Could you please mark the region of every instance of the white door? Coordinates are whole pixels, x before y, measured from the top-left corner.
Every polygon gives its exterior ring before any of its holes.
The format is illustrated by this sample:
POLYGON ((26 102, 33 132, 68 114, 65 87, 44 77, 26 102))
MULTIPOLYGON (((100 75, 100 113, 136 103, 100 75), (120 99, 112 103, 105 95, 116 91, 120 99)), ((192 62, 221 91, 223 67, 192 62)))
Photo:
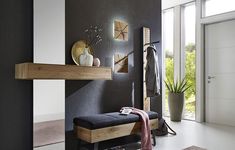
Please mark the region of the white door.
POLYGON ((205 26, 205 35, 206 67, 206 75, 205 79, 206 93, 206 106, 205 110, 206 116, 206 122, 220 124, 235 126, 235 20, 230 20, 232 21, 227 21, 219 23, 211 24, 205 26))

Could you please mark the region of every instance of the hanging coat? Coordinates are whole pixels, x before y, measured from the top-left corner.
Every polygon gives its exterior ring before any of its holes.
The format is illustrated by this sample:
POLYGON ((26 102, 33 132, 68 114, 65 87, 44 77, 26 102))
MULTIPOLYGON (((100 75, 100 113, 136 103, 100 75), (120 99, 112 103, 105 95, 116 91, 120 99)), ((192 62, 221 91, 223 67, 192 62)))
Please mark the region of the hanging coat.
POLYGON ((147 97, 152 97, 160 95, 160 82, 159 69, 158 60, 158 56, 156 52, 157 51, 155 47, 149 46, 147 49, 147 55, 146 57, 147 61, 145 78, 147 94, 147 97))

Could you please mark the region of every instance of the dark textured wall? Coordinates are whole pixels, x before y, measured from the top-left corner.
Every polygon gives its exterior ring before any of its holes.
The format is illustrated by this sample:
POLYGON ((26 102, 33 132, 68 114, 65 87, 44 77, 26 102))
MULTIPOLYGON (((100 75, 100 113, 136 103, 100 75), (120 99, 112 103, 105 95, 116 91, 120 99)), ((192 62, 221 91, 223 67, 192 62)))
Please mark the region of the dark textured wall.
POLYGON ((0 64, 0 92, 1 90, 0 99, 0 117, 1 121, 0 126, 0 150, 32 150, 33 143, 32 139, 33 135, 33 128, 33 85, 32 81, 20 81, 14 79, 14 64, 27 61, 32 63, 33 55, 33 0, 2 0, 0 6, 0 57, 1 55, 0 64))
MULTIPOLYGON (((129 57, 129 74, 114 74, 113 81, 66 81, 66 130, 72 130, 72 118, 79 115, 117 111, 123 106, 132 106, 131 98, 132 84, 135 83, 135 107, 142 108, 142 86, 141 82, 142 76, 141 32, 141 26, 151 27, 152 41, 161 40, 161 4, 160 0, 74 0, 66 0, 66 64, 73 64, 71 59, 70 52, 73 43, 78 40, 84 38, 83 30, 90 25, 102 25, 104 29, 103 37, 104 41, 101 45, 95 48, 95 55, 101 59, 102 66, 105 62, 105 57, 110 57, 116 52, 127 53, 134 50, 134 54, 129 57), (129 42, 117 42, 112 39, 112 24, 114 19, 120 19, 129 23, 129 42)), ((0 150, 32 150, 32 145, 33 100, 32 81, 18 81, 14 79, 14 64, 27 61, 32 63, 33 55, 33 0, 3 0, 0 6, 0 56, 2 56, 0 60, 0 70, 1 74, 0 83, 0 116, 1 120, 0 129, 0 150)), ((152 109, 161 113, 161 96, 152 101, 152 109)), ((157 47, 160 49, 160 45, 157 47)))
MULTIPOLYGON (((71 47, 75 41, 86 38, 84 30, 91 25, 99 25, 103 27, 103 40, 102 44, 94 48, 96 57, 100 58, 101 62, 101 65, 105 65, 105 58, 112 57, 115 52, 120 52, 126 54, 134 50, 134 53, 129 56, 129 73, 125 74, 114 74, 112 81, 66 81, 66 131, 72 130, 73 125, 72 122, 73 118, 77 116, 91 114, 118 111, 123 106, 132 106, 132 83, 134 83, 134 105, 138 108, 142 108, 142 65, 141 28, 144 26, 151 28, 152 40, 153 41, 161 40, 161 0, 66 0, 66 64, 73 64, 71 57, 71 47), (119 19, 125 21, 129 24, 129 40, 126 42, 114 41, 112 34, 113 23, 114 19, 119 19)), ((152 100, 152 110, 157 111, 161 113, 161 96, 160 96, 152 100)), ((161 67, 161 45, 158 45, 160 59, 159 61, 161 67)))

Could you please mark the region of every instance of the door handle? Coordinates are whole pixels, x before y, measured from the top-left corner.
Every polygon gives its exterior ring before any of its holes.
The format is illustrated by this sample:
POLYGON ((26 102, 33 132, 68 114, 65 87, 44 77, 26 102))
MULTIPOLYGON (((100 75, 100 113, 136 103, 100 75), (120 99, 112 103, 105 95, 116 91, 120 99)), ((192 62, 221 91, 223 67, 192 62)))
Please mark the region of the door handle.
POLYGON ((214 79, 216 77, 214 76, 208 76, 208 79, 214 79))

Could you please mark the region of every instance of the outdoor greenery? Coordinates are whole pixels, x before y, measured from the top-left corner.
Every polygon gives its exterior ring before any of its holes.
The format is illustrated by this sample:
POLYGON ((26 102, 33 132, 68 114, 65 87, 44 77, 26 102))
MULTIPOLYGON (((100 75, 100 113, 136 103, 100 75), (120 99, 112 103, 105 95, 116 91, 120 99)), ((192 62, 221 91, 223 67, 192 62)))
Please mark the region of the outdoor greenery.
MULTIPOLYGON (((196 88, 195 90, 196 84, 196 79, 195 74, 196 76, 195 54, 195 44, 191 43, 192 44, 188 44, 185 48, 185 80, 186 80, 188 85, 190 85, 190 87, 189 89, 185 91, 185 103, 186 101, 185 113, 195 113, 195 100, 196 88)), ((173 54, 170 54, 169 51, 166 51, 166 57, 165 61, 166 69, 166 79, 167 79, 172 83, 174 79, 174 67, 173 54)), ((166 102, 166 111, 168 111, 168 90, 166 87, 166 96, 165 94, 166 102)))

